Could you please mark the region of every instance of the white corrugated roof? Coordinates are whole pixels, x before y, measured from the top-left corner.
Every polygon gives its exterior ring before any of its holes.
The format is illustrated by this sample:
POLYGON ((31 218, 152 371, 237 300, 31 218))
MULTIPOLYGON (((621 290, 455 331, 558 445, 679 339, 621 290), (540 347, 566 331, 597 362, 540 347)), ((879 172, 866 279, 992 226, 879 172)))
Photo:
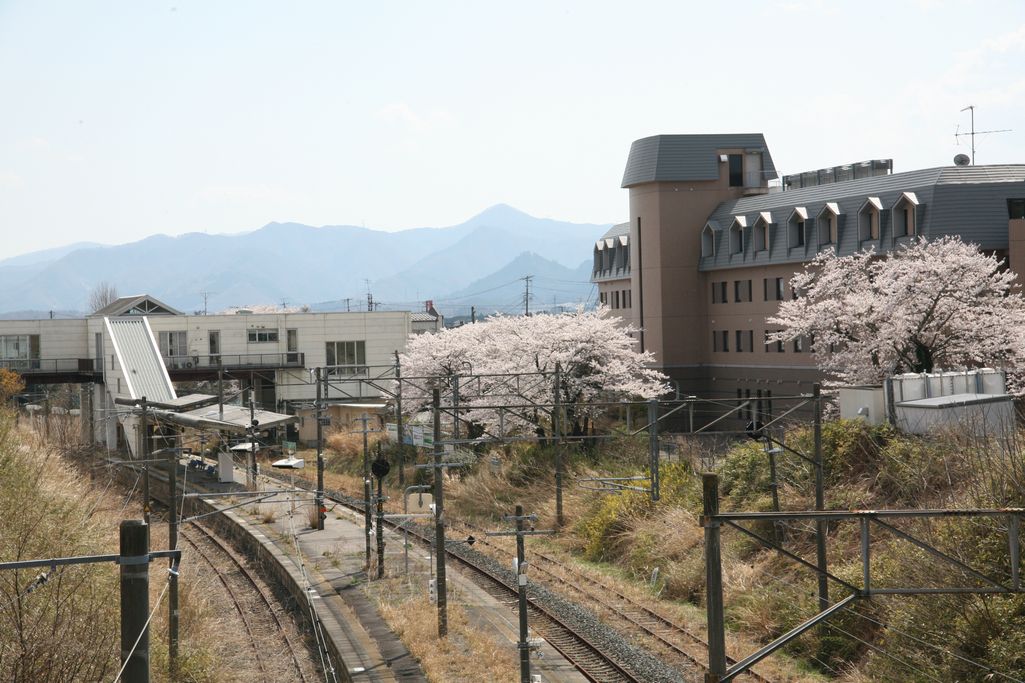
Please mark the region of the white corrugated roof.
POLYGON ((136 399, 145 398, 149 401, 164 403, 175 400, 177 396, 169 377, 146 318, 130 317, 113 318, 105 317, 104 322, 113 345, 118 364, 128 388, 130 397, 136 399))

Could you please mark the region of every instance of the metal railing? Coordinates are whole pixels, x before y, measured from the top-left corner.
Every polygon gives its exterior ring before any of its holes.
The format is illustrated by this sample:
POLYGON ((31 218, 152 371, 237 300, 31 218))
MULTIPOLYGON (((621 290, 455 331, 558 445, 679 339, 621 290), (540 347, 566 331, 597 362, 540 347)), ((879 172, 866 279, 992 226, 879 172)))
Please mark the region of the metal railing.
POLYGON ((0 359, 0 368, 11 370, 23 375, 58 373, 94 373, 94 359, 84 358, 66 358, 64 359, 0 359))
POLYGON ((170 370, 189 370, 255 368, 261 368, 304 367, 304 354, 299 352, 278 352, 274 353, 240 354, 187 355, 164 357, 165 366, 170 370))

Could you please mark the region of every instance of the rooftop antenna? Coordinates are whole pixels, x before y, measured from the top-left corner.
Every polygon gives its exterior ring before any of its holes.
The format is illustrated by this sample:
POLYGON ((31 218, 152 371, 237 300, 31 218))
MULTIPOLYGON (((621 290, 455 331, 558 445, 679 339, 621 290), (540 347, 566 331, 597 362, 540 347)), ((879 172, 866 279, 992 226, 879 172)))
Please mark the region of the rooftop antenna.
POLYGON ((970 111, 971 124, 971 129, 969 133, 965 133, 955 132, 955 140, 963 136, 970 136, 971 154, 971 165, 975 165, 975 144, 974 139, 976 135, 1007 132, 1011 132, 1012 129, 1004 129, 981 131, 976 131, 974 125, 974 105, 969 105, 960 111, 970 111))

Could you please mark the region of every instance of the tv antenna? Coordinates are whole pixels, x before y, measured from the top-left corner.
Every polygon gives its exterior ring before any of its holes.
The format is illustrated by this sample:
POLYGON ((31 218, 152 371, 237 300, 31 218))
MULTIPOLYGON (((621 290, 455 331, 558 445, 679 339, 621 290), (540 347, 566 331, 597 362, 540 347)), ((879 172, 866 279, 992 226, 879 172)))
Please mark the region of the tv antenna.
POLYGON ((976 131, 974 125, 974 105, 969 105, 960 111, 970 111, 971 123, 971 130, 967 133, 955 132, 955 141, 957 142, 959 137, 970 136, 971 156, 970 154, 971 165, 975 165, 975 142, 974 140, 976 135, 989 134, 1007 132, 1011 132, 1012 129, 1004 129, 981 131, 976 131))

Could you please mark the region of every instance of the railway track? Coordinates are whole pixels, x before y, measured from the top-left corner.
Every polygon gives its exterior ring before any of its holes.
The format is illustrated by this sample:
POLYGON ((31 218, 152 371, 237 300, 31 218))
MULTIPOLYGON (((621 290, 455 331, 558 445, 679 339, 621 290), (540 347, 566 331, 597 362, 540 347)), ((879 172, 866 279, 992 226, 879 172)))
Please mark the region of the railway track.
POLYGON ((264 680, 271 683, 283 680, 309 681, 308 676, 301 663, 298 653, 306 648, 297 647, 286 623, 289 617, 278 614, 280 610, 265 584, 248 569, 232 548, 209 530, 197 523, 181 528, 180 537, 213 571, 229 596, 249 636, 255 660, 264 680), (288 675, 290 679, 283 679, 282 675, 288 675), (280 664, 287 661, 284 667, 280 664))
MULTIPOLYGON (((686 668, 707 672, 707 641, 669 616, 647 607, 620 591, 602 582, 548 554, 532 548, 530 555, 532 566, 570 593, 581 596, 585 601, 596 604, 615 617, 623 626, 623 630, 636 632, 644 638, 653 641, 657 648, 668 653, 686 668)), ((531 601, 531 624, 558 650, 587 676, 586 666, 600 670, 601 664, 588 662, 587 654, 582 654, 583 662, 578 664, 572 638, 565 640, 565 646, 559 642, 563 632, 573 630, 563 624, 545 629, 549 616, 531 601)), ((488 581, 473 581, 499 600, 508 601, 510 592, 515 596, 515 587, 506 584, 500 577, 488 576, 488 581), (503 584, 505 590, 496 588, 495 583, 503 584)), ((511 557, 511 551, 486 539, 486 530, 471 523, 458 521, 451 524, 462 526, 474 534, 477 542, 511 557)), ((324 491, 330 499, 362 513, 362 500, 338 491, 324 491)), ((450 550, 448 554, 473 571, 471 577, 489 574, 485 570, 450 550)), ((753 669, 738 679, 768 683, 773 681, 753 669)), ((620 667, 619 678, 595 678, 591 680, 632 680, 629 672, 622 669, 615 661, 603 656, 614 667, 620 667)), ((431 539, 420 537, 421 542, 429 543, 431 539)), ((729 664, 737 663, 735 659, 727 658, 729 664)), ((615 675, 612 671, 597 674, 615 675)))
MULTIPOLYGON (((249 638, 255 661, 264 681, 274 683, 285 680, 295 680, 304 683, 317 679, 311 671, 317 667, 308 660, 309 651, 293 627, 289 616, 263 580, 246 566, 242 558, 230 545, 209 529, 198 522, 178 527, 179 546, 188 546, 217 577, 232 603, 249 638)), ((151 492, 154 501, 159 501, 161 508, 166 506, 166 490, 157 485, 151 492)), ((167 486, 166 472, 156 468, 150 472, 153 482, 167 486)))
MULTIPOLYGON (((542 635, 549 644, 559 652, 589 680, 595 683, 629 683, 645 681, 645 677, 631 670, 629 665, 609 656, 604 649, 539 601, 528 597, 531 628, 542 635)), ((473 557, 471 552, 464 554, 449 548, 447 555, 469 570, 468 575, 473 582, 498 600, 511 606, 515 604, 517 590, 512 578, 506 578, 473 557)), ((325 498, 362 514, 363 510, 362 500, 342 492, 325 489, 325 498)), ((429 533, 422 533, 414 527, 405 527, 405 531, 427 545, 432 545, 433 535, 429 533)), ((397 528, 398 524, 386 520, 388 527, 397 528)), ((285 480, 271 473, 267 473, 271 478, 285 480)), ((304 485, 297 481, 296 486, 304 485)))
MULTIPOLYGON (((678 658, 706 672, 708 667, 699 657, 703 656, 707 659, 708 644, 706 640, 680 624, 671 617, 651 609, 612 587, 535 548, 529 553, 533 568, 547 575, 571 592, 599 605, 625 623, 629 629, 641 632, 678 658)), ((771 683, 769 679, 755 671, 751 671, 740 679, 771 683)), ((479 542, 504 554, 511 555, 508 549, 482 538, 479 542)), ((473 524, 460 521, 460 525, 475 533, 482 535, 487 531, 473 524)), ((735 659, 727 658, 728 664, 735 664, 735 659)))

